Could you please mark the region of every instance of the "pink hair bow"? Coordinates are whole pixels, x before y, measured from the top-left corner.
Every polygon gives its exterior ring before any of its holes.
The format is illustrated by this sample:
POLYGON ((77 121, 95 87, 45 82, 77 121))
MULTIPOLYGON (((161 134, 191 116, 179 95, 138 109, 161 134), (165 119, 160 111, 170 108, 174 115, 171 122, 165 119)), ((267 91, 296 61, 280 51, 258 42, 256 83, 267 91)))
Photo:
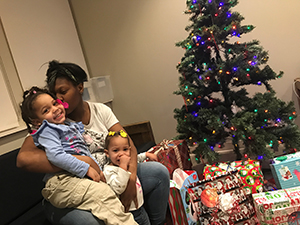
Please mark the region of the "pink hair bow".
POLYGON ((59 99, 56 99, 57 103, 62 104, 65 109, 66 109, 70 106, 69 105, 67 102, 63 102, 59 99))

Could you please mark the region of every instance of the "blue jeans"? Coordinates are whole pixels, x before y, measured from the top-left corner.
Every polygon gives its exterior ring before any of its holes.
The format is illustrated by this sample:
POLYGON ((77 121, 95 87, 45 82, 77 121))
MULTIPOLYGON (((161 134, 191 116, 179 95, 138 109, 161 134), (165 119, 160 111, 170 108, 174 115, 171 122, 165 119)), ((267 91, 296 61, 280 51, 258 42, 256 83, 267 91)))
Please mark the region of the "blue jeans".
POLYGON ((44 200, 44 210, 47 217, 50 222, 54 225, 81 225, 85 224, 94 225, 105 225, 105 223, 101 220, 95 217, 88 211, 70 208, 62 209, 57 208, 51 205, 48 201, 44 200))
MULTIPOLYGON (((170 180, 169 182, 169 174, 167 168, 161 164, 157 162, 147 162, 138 164, 137 170, 137 174, 140 180, 143 189, 144 197, 144 207, 147 213, 149 218, 152 225, 158 225, 163 224, 165 219, 168 202, 170 180)), ((90 212, 76 209, 61 209, 53 207, 49 202, 45 201, 44 209, 47 217, 51 223, 59 225, 80 225, 84 224, 95 225, 104 225, 103 221, 100 220, 92 215, 90 212)), ((140 214, 134 215, 136 221, 143 221, 144 217, 140 214)))
POLYGON ((144 207, 143 206, 138 209, 133 211, 130 211, 132 214, 136 222, 140 225, 151 225, 150 222, 148 215, 144 207))

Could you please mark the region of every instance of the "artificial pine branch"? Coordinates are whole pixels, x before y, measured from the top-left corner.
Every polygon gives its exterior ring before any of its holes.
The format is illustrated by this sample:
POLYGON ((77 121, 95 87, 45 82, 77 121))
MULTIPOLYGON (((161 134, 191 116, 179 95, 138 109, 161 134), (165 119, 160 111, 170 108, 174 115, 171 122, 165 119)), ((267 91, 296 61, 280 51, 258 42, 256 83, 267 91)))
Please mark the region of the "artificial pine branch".
POLYGON ((181 108, 176 108, 174 117, 178 122, 177 126, 178 138, 185 139, 192 145, 197 146, 195 151, 197 158, 205 158, 210 162, 218 159, 218 155, 215 151, 215 147, 222 147, 228 138, 232 139, 233 149, 237 159, 242 158, 241 148, 251 157, 268 158, 273 156, 273 148, 277 148, 279 144, 284 144, 288 151, 300 148, 300 131, 293 121, 296 117, 293 102, 285 103, 276 97, 269 81, 281 78, 284 72, 275 73, 268 64, 268 52, 261 47, 258 40, 254 40, 247 42, 238 42, 241 36, 250 32, 254 29, 254 25, 242 25, 243 17, 240 13, 232 11, 234 6, 238 4, 238 0, 187 0, 187 9, 185 13, 190 16, 190 23, 185 29, 189 34, 186 39, 175 44, 186 50, 177 68, 180 74, 179 81, 179 90, 173 92, 177 95, 182 95, 184 104, 181 108), (259 92, 251 97, 247 91, 248 86, 265 86, 265 92, 259 92))

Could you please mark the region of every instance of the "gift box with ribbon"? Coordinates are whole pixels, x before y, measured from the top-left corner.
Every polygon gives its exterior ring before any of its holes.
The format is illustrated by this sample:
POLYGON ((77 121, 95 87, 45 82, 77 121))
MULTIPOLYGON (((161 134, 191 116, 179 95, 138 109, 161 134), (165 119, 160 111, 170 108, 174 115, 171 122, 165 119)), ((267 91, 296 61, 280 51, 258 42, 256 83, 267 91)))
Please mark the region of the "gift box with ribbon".
POLYGON ((262 225, 271 224, 281 225, 285 225, 298 224, 299 222, 300 200, 300 187, 293 187, 295 188, 283 189, 269 192, 257 193, 252 195, 254 200, 254 204, 258 219, 260 220, 262 225))
POLYGON ((192 164, 190 158, 189 149, 186 141, 184 140, 163 140, 162 142, 155 146, 150 149, 149 148, 149 152, 156 154, 159 162, 166 166, 169 171, 170 175, 170 177, 172 177, 173 171, 177 168, 179 168, 183 170, 191 170, 192 168, 192 164))
POLYGON ((249 159, 244 161, 222 162, 218 162, 211 165, 206 165, 204 168, 204 177, 207 179, 222 173, 223 172, 228 171, 232 171, 237 170, 240 178, 243 184, 243 186, 247 194, 258 193, 263 191, 263 184, 264 180, 263 178, 263 174, 260 168, 260 164, 258 160, 251 160, 249 159))
POLYGON ((300 156, 300 152, 296 152, 298 153, 295 153, 283 156, 277 157, 273 159, 273 163, 270 165, 273 176, 277 187, 282 189, 300 186, 300 156))

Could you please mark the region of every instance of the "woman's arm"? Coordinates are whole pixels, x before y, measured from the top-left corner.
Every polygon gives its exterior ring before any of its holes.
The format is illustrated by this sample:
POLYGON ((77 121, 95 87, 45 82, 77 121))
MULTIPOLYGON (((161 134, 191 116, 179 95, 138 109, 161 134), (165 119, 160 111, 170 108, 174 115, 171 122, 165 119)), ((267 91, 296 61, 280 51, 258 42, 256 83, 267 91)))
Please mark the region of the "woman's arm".
MULTIPOLYGON (((123 204, 125 208, 125 211, 128 212, 132 201, 134 201, 137 208, 138 202, 137 204, 136 191, 136 187, 137 167, 137 151, 135 146, 133 142, 130 137, 129 137, 131 149, 131 158, 128 171, 131 172, 130 178, 128 182, 126 190, 121 194, 120 199, 123 204)), ((118 131, 123 130, 127 131, 118 123, 114 124, 109 130, 110 131, 118 131)))
POLYGON ((28 136, 24 141, 19 152, 17 156, 17 160, 16 165, 17 167, 31 172, 44 173, 52 173, 60 171, 61 169, 51 164, 48 160, 45 152, 37 147, 34 143, 32 136, 28 136))
MULTIPOLYGON (((34 143, 32 136, 28 136, 25 140, 21 147, 21 148, 17 156, 17 160, 16 165, 17 167, 31 172, 46 173, 52 173, 57 172, 63 170, 51 164, 48 160, 45 152, 37 147, 34 143)), ((74 155, 74 157, 75 157, 91 165, 101 175, 100 169, 93 159, 87 156, 74 155)))

